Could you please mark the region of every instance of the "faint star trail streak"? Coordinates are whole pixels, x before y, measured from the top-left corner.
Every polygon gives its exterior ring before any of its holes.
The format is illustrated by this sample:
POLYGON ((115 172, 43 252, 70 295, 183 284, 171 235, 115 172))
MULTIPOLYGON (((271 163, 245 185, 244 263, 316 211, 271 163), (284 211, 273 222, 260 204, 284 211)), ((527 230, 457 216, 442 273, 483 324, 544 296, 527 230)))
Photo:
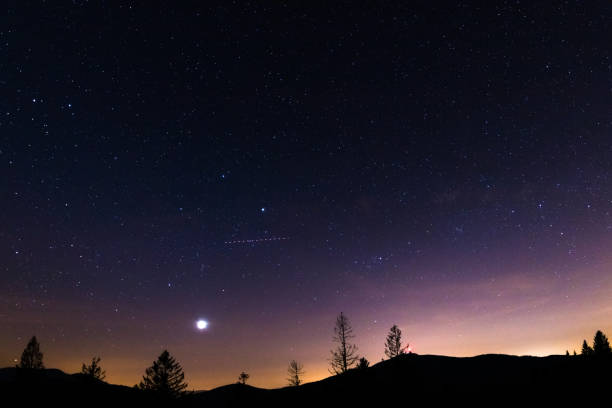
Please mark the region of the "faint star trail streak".
POLYGON ((240 240, 224 241, 224 244, 232 245, 233 244, 245 244, 262 242, 287 240, 290 238, 286 237, 272 237, 270 238, 264 238, 252 239, 240 240))

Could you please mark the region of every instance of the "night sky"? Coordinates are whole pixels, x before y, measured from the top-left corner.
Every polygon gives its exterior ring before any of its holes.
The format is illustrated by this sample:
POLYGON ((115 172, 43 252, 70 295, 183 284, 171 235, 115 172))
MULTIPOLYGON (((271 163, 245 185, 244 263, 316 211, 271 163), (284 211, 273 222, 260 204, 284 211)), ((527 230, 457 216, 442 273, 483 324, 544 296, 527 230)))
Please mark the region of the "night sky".
POLYGON ((342 310, 351 320, 360 354, 377 363, 383 356, 385 334, 396 323, 416 353, 466 356, 487 353, 547 355, 574 351, 598 329, 612 332, 612 7, 608 1, 388 2, 127 2, 6 1, 0 17, 0 366, 14 365, 32 334, 40 340, 46 366, 74 372, 97 354, 110 382, 133 385, 166 347, 183 366, 191 390, 233 383, 243 369, 251 375, 250 384, 266 387, 283 386, 290 359, 304 363, 306 382, 327 377, 335 318, 342 310), (201 332, 195 325, 200 317, 210 324, 201 332))

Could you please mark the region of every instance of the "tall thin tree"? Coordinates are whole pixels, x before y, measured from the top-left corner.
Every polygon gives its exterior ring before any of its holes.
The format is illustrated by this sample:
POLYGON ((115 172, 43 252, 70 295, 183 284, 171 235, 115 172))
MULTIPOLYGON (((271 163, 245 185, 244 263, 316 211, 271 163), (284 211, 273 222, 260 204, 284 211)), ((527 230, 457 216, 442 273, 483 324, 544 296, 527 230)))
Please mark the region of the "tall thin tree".
POLYGON ((43 357, 43 354, 40 350, 40 346, 35 336, 34 335, 28 343, 21 356, 20 362, 17 367, 21 368, 32 369, 45 369, 42 361, 43 357))
POLYGON ((357 352, 357 346, 350 341, 355 337, 348 318, 341 312, 339 316, 337 317, 334 332, 333 341, 338 343, 337 348, 331 351, 332 356, 330 360, 331 368, 330 372, 334 374, 339 374, 343 373, 356 364, 359 359, 357 352))
POLYGON ((182 368, 178 362, 171 356, 165 349, 152 366, 146 369, 146 374, 141 382, 137 387, 144 390, 155 391, 161 394, 174 398, 176 398, 184 394, 188 385, 184 381, 184 374, 182 368))
POLYGON ((91 364, 87 365, 84 362, 82 365, 82 369, 81 373, 96 379, 101 380, 105 380, 105 371, 101 368, 100 364, 101 358, 99 357, 93 357, 91 364))
POLYGON ((401 354, 404 352, 402 348, 401 339, 402 331, 396 326, 398 325, 393 325, 390 329, 386 339, 384 354, 389 358, 393 358, 401 354))
POLYGON ((287 379, 290 386, 299 386, 302 382, 301 376, 304 374, 303 365, 299 363, 295 360, 293 360, 289 363, 288 372, 289 377, 287 379))

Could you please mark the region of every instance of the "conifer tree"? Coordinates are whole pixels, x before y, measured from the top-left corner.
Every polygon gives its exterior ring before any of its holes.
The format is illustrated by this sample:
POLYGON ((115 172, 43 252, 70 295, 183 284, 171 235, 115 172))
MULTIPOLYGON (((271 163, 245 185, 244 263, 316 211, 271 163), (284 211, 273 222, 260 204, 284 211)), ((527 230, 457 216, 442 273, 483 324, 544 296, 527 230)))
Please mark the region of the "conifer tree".
POLYGON ((586 340, 584 340, 583 343, 581 353, 581 355, 585 356, 589 356, 593 354, 593 350, 588 344, 586 340))
POLYGON ((155 391, 159 393, 173 398, 177 398, 184 394, 188 385, 184 381, 184 374, 182 368, 178 362, 171 356, 165 349, 152 366, 146 369, 146 374, 138 387, 143 390, 155 391))
POLYGON ((363 369, 368 368, 370 364, 368 360, 364 357, 361 357, 357 365, 357 369, 363 369))
POLYGON ((396 326, 398 325, 393 325, 390 329, 386 339, 384 354, 389 358, 393 358, 403 353, 401 341, 401 330, 396 326))
POLYGON ((102 358, 99 357, 93 357, 90 365, 82 364, 82 369, 81 373, 89 376, 96 379, 101 380, 105 380, 105 372, 99 364, 102 358))
POLYGON ((304 374, 303 365, 299 363, 295 360, 292 360, 289 365, 288 370, 289 377, 288 378, 288 382, 290 386, 299 386, 302 382, 301 376, 304 374))
POLYGON ((357 345, 350 343, 350 340, 355 337, 348 318, 341 312, 336 321, 334 332, 333 341, 339 343, 336 349, 331 351, 332 356, 330 361, 331 367, 330 371, 334 374, 340 374, 345 372, 354 365, 355 365, 359 358, 357 354, 357 345))
POLYGON ((42 361, 43 357, 43 354, 40 350, 40 346, 35 336, 34 335, 28 343, 21 356, 20 362, 18 366, 19 368, 34 369, 45 369, 42 361))
POLYGON ((593 350, 593 354, 600 356, 604 355, 608 355, 612 353, 612 350, 609 343, 607 336, 600 330, 598 330, 594 337, 593 350))

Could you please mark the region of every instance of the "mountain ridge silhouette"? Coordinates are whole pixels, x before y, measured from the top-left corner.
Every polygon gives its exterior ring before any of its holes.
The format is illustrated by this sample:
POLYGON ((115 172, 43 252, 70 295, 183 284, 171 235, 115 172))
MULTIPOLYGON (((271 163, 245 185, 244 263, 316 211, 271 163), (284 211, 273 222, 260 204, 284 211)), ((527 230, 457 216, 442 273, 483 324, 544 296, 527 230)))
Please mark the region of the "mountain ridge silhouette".
POLYGON ((541 357, 488 354, 471 357, 457 357, 408 354, 376 363, 365 369, 353 369, 341 375, 332 376, 296 387, 265 389, 243 384, 229 384, 209 390, 190 393, 179 400, 165 400, 156 395, 129 387, 110 384, 79 374, 67 374, 57 369, 27 370, 12 368, 0 369, 0 389, 3 395, 13 397, 25 392, 26 397, 36 401, 36 395, 43 397, 45 405, 51 402, 60 406, 81 404, 88 399, 99 405, 128 404, 158 406, 219 407, 265 406, 272 407, 289 405, 303 407, 351 404, 355 406, 378 406, 382 403, 425 403, 429 406, 445 406, 459 402, 473 405, 538 404, 566 403, 574 399, 583 402, 587 399, 603 396, 612 382, 612 358, 597 358, 555 355, 541 357), (586 380, 589 385, 589 392, 578 393, 574 390, 583 387, 586 380))

